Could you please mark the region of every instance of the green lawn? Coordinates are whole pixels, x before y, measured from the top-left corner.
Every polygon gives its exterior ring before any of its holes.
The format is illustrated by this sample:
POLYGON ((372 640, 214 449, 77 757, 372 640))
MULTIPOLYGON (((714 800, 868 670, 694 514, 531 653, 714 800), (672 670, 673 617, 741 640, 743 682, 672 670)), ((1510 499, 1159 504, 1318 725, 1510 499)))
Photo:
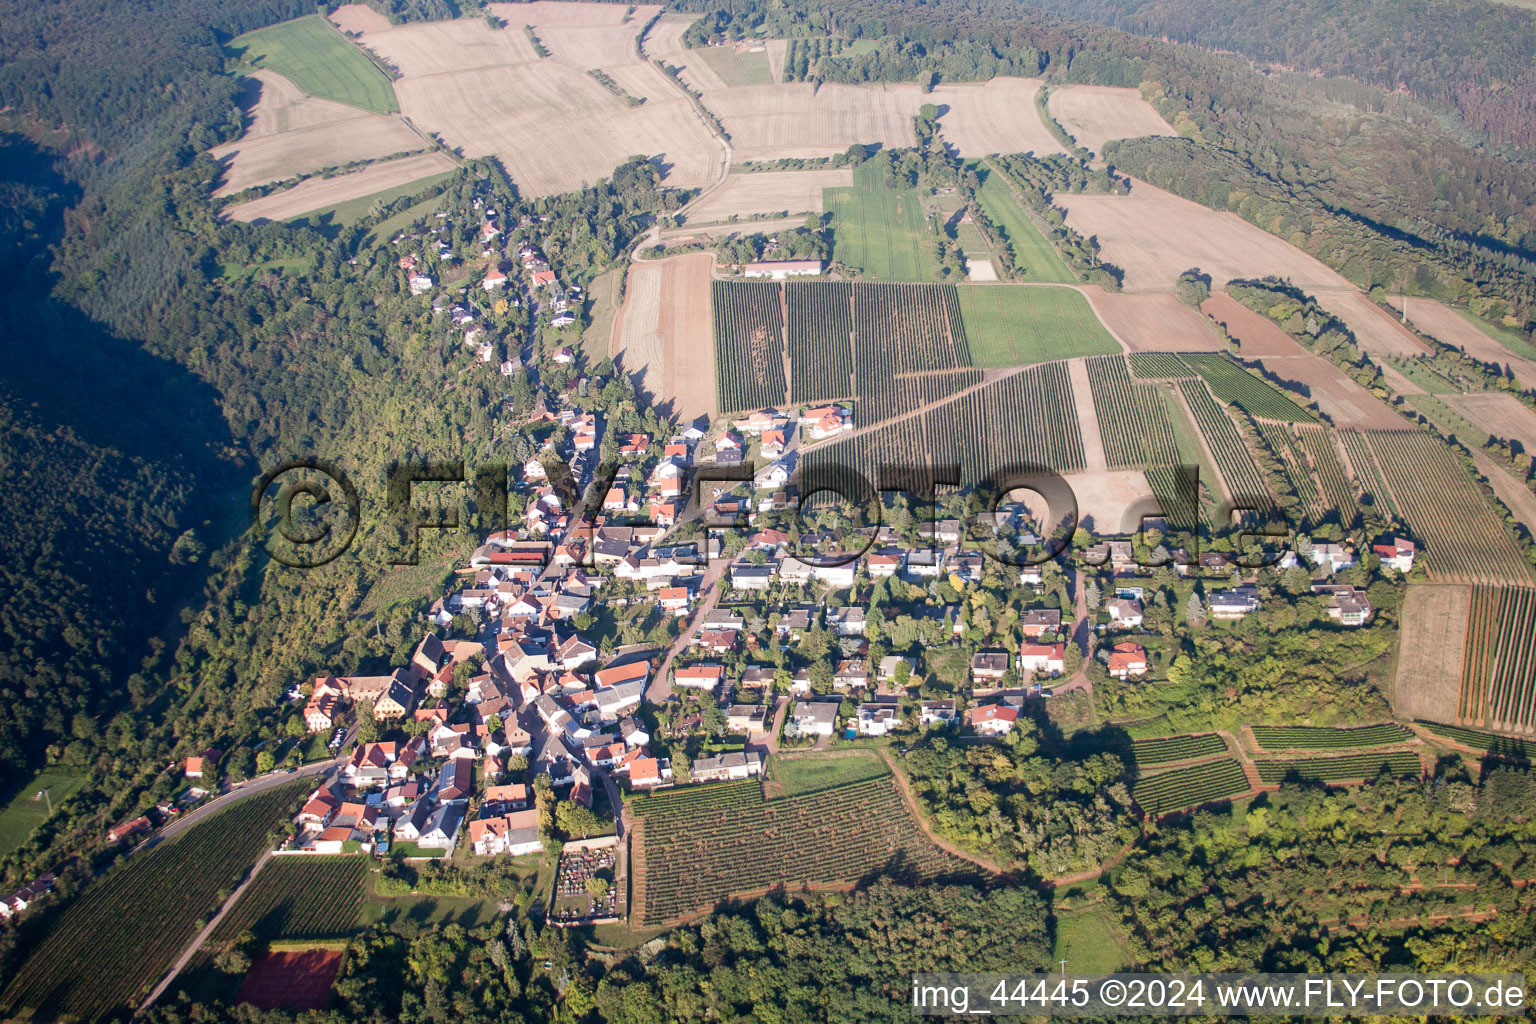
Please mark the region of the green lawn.
POLYGON ((962 285, 957 287, 966 333, 974 364, 980 367, 1007 367, 1075 357, 1121 353, 1121 348, 1100 323, 1084 297, 1072 288, 1019 285, 962 285))
POLYGON ((1130 964, 1130 956, 1119 930, 1110 920, 1106 911, 1096 908, 1063 912, 1057 917, 1054 955, 1054 961, 1067 960, 1067 972, 1077 975, 1114 972, 1130 964))
MULTIPOLYGON (((381 221, 370 230, 365 240, 365 246, 371 246, 386 242, 397 233, 408 228, 432 214, 443 199, 443 194, 438 194, 413 205, 381 221)), ((404 187, 420 191, 442 179, 439 175, 408 184, 404 187)), ((367 198, 374 199, 383 193, 367 198)))
POLYGON ((855 170, 853 187, 824 189, 826 208, 833 214, 834 260, 861 271, 866 278, 878 281, 933 281, 939 276, 935 250, 936 236, 915 190, 886 188, 879 167, 868 162, 855 170))
POLYGON ((57 768, 44 768, 13 793, 8 786, 5 791, 9 801, 0 813, 0 856, 4 856, 23 845, 35 829, 49 817, 50 802, 55 809, 83 785, 86 775, 57 768), (49 795, 43 799, 36 799, 37 793, 46 789, 49 795))
POLYGON ((1041 232, 1013 196, 1007 180, 1000 174, 981 165, 977 169, 983 185, 978 191, 978 200, 982 210, 992 222, 1000 227, 1013 247, 1015 263, 1027 281, 1045 283, 1075 283, 1076 278, 1049 241, 1041 232))
POLYGON ((700 56, 726 85, 731 87, 774 84, 766 51, 736 53, 733 46, 729 45, 694 48, 688 54, 700 56))
POLYGON ((884 760, 872 750, 849 749, 833 753, 782 755, 774 756, 769 763, 767 775, 769 786, 766 792, 773 798, 795 795, 886 775, 890 772, 884 760))
POLYGON ((400 110, 391 84, 385 74, 335 28, 318 15, 309 15, 238 36, 228 44, 238 58, 250 66, 268 69, 288 78, 310 95, 348 104, 379 113, 392 113, 400 110))

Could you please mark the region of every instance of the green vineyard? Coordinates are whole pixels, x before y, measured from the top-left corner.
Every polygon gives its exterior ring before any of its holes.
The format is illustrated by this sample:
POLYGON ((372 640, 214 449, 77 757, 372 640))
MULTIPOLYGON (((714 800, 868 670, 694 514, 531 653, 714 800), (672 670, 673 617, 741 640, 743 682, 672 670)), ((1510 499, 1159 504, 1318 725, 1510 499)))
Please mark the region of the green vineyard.
POLYGON ((838 282, 813 282, 787 285, 785 291, 788 352, 791 370, 790 401, 797 403, 819 403, 853 396, 852 311, 852 285, 838 282))
POLYGON ((1334 757, 1325 757, 1282 760, 1255 760, 1260 780, 1269 785, 1293 778, 1305 781, 1336 782, 1368 781, 1376 778, 1384 771, 1399 776, 1417 776, 1422 774, 1422 766, 1417 755, 1410 751, 1388 751, 1377 753, 1363 753, 1334 757))
POLYGON ((1273 498, 1237 427, 1215 401, 1204 383, 1196 380, 1179 381, 1179 387, 1211 452, 1231 498, 1237 507, 1269 508, 1273 503, 1273 498))
POLYGON ((1536 741, 1532 741, 1486 733, 1460 727, 1425 721, 1420 724, 1433 733, 1446 739, 1499 759, 1529 763, 1536 760, 1536 741))
POLYGON ((1402 726, 1392 722, 1356 728, 1295 727, 1279 726, 1252 726, 1251 730, 1257 743, 1266 750, 1320 749, 1340 749, 1395 745, 1414 740, 1414 733, 1402 726))
POLYGON ((327 857, 281 856, 272 858, 240 900, 221 921, 209 939, 209 945, 218 949, 234 941, 242 932, 249 930, 264 941, 316 940, 348 936, 359 926, 369 859, 362 856, 327 857))
POLYGON ((1319 494, 1297 441, 1284 424, 1262 421, 1255 421, 1260 438, 1274 456, 1308 514, 1314 517, 1320 517, 1326 508, 1319 494))
POLYGON ((1183 735, 1136 741, 1129 746, 1129 758, 1139 768, 1159 765, 1225 753, 1228 747, 1221 737, 1215 734, 1183 735))
POLYGON ((1357 430, 1340 430, 1338 434, 1352 468, 1357 487, 1361 495, 1369 497, 1370 503, 1390 515, 1398 516, 1398 510, 1379 473, 1363 433, 1357 430))
POLYGON ((1142 780, 1133 787, 1133 796, 1137 804, 1148 817, 1156 817, 1172 811, 1197 807, 1206 803, 1233 798, 1249 791, 1249 784, 1241 764, 1232 757, 1171 770, 1142 780))
POLYGON ((784 318, 780 285, 768 283, 734 283, 716 281, 712 287, 714 337, 717 378, 717 399, 721 411, 744 411, 783 404, 786 400, 784 318))
POLYGON ((1112 468, 1140 467, 1152 465, 1175 466, 1181 462, 1177 441, 1162 401, 1154 386, 1134 383, 1122 356, 1103 356, 1086 359, 1086 368, 1107 463, 1112 468))
POLYGON ((1341 524, 1347 527, 1353 525, 1358 515, 1358 510, 1353 491, 1349 485, 1333 439, 1321 428, 1299 427, 1296 432, 1302 448, 1306 453, 1321 484, 1322 495, 1327 505, 1338 513, 1341 524))
POLYGON ((1415 432, 1370 432, 1363 434, 1405 521, 1423 541, 1422 558, 1432 579, 1439 581, 1532 584, 1531 567, 1512 540, 1501 517, 1494 512, 1480 488, 1454 454, 1440 440, 1425 433, 1415 432))
POLYGON ((963 484, 971 485, 1003 467, 1028 463, 1065 472, 1084 468, 1085 456, 1067 364, 1058 362, 1040 365, 986 384, 958 401, 930 410, 922 419, 933 456, 956 461, 963 469, 963 484))
POLYGON ((920 875, 938 876, 962 865, 930 842, 903 803, 891 778, 886 776, 767 802, 756 780, 715 784, 650 795, 635 804, 641 820, 643 862, 634 880, 645 926, 652 926, 708 908, 734 894, 753 892, 777 885, 827 884, 852 881, 896 861, 920 875))
POLYGON ((1476 587, 1472 591, 1463 656, 1459 717, 1465 721, 1498 729, 1529 730, 1536 726, 1536 589, 1521 587, 1476 587))
POLYGON ((160 977, 196 933, 196 922, 218 908, 221 890, 232 889, 268 844, 267 833, 290 816, 306 782, 296 782, 243 800, 162 845, 139 854, 45 922, 34 947, 0 997, 0 1013, 8 1018, 27 1008, 40 1020, 65 1016, 99 1018, 134 1002, 160 977))
POLYGON ((1139 379, 1180 379, 1190 377, 1194 375, 1189 365, 1177 354, 1170 352, 1133 352, 1128 355, 1131 375, 1139 379))
POLYGON ((1212 391, 1223 403, 1236 406, 1255 418, 1310 424, 1316 422, 1311 415, 1267 382, 1255 376, 1227 356, 1217 353, 1187 353, 1182 358, 1210 387, 1212 391))

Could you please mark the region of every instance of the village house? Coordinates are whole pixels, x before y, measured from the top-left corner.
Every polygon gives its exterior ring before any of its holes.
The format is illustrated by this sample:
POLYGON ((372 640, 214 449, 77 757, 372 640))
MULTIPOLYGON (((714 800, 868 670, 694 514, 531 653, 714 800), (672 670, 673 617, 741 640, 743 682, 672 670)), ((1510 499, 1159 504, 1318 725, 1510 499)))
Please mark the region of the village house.
POLYGON ((945 727, 952 725, 957 717, 957 713, 954 700, 923 700, 919 706, 919 725, 934 725, 945 727))
POLYGON ((1308 556, 1313 563, 1323 568, 1330 574, 1352 567, 1355 563, 1354 552, 1342 544, 1330 543, 1316 543, 1308 556))
POLYGON ((792 704, 785 730, 788 735, 801 737, 816 736, 831 736, 834 732, 839 705, 835 702, 827 701, 800 701, 792 704))
POLYGON ((858 735, 875 737, 884 736, 899 728, 901 724, 900 710, 898 706, 887 703, 867 703, 859 705, 854 723, 858 735))
POLYGON ((978 685, 993 684, 1007 676, 1009 668, 1007 651, 980 651, 973 656, 971 664, 971 673, 973 684, 978 685))
POLYGON ((1019 708, 1003 704, 993 704, 975 708, 971 713, 971 726, 978 735, 994 736, 1006 734, 1012 730, 1019 714, 1019 708))
POLYGON ((1128 641, 1114 645, 1107 659, 1107 667, 1109 675, 1122 680, 1143 677, 1148 670, 1147 652, 1141 645, 1128 641))
POLYGON ((724 668, 718 664, 709 663, 677 667, 673 671, 673 686, 680 688, 689 688, 703 690, 707 692, 717 692, 724 678, 724 668))
POLYGON ((1405 575, 1412 571, 1416 550, 1415 542, 1399 537, 1372 546, 1372 550, 1379 558, 1381 564, 1405 575))
POLYGON ((1257 589, 1251 585, 1245 584, 1235 587, 1216 591, 1208 595, 1208 608, 1212 618, 1222 620, 1232 620, 1239 619, 1259 609, 1259 598, 1257 589))
POLYGON ((1364 591, 1351 586, 1313 585, 1311 591, 1325 599, 1324 609, 1329 619, 1347 627, 1359 627, 1369 623, 1374 610, 1364 591))
POLYGON ((731 705, 726 710, 726 726, 728 733, 747 734, 764 731, 767 726, 767 707, 759 704, 750 705, 731 705))
POLYGON ((1140 601, 1128 598, 1117 597, 1109 600, 1105 603, 1105 608, 1110 618, 1110 625, 1121 628, 1132 628, 1141 626, 1143 622, 1143 607, 1140 601))
POLYGON ((673 771, 669 760, 650 757, 636 758, 630 765, 629 774, 629 783, 632 789, 649 789, 671 782, 673 771))
POLYGON ((692 777, 695 782, 723 781, 744 779, 761 773, 762 767, 761 755, 754 751, 749 752, 729 752, 713 757, 702 757, 695 760, 692 765, 692 777))
POLYGON ((1036 674, 1059 674, 1065 671, 1065 643, 1039 644, 1025 642, 1021 644, 1017 667, 1021 673, 1036 674))
POLYGON ((1056 633, 1060 631, 1061 623, 1061 611, 1054 609, 1029 609, 1024 612, 1020 620, 1020 626, 1024 636, 1031 639, 1037 639, 1047 633, 1056 633))

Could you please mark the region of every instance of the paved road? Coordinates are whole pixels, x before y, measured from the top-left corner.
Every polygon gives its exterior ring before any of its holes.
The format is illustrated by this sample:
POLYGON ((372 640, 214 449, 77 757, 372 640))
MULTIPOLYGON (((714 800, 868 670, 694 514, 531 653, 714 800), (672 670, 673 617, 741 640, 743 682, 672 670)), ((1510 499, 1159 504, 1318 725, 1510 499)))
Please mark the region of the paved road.
POLYGON ((167 974, 139 1007, 138 1013, 142 1013, 153 1005, 174 981, 211 935, 228 911, 241 897, 273 855, 269 849, 257 860, 246 877, 204 927, 182 952, 167 974))
MULTIPOLYGON (((319 761, 304 766, 292 773, 281 771, 266 774, 237 786, 228 787, 218 796, 176 819, 134 848, 130 855, 144 851, 176 836, 186 829, 236 802, 256 794, 276 788, 296 778, 334 771, 344 763, 344 756, 340 754, 333 760, 319 761)), ((348 734, 347 742, 355 735, 355 726, 348 734)), ((348 749, 345 741, 341 750, 348 749)))
POLYGON ((699 632, 703 624, 715 607, 724 589, 719 582, 730 563, 721 558, 711 563, 704 574, 700 591, 703 599, 688 628, 681 632, 670 648, 645 693, 645 699, 653 704, 663 704, 671 697, 673 690, 667 679, 674 659, 687 648, 689 641, 699 632))

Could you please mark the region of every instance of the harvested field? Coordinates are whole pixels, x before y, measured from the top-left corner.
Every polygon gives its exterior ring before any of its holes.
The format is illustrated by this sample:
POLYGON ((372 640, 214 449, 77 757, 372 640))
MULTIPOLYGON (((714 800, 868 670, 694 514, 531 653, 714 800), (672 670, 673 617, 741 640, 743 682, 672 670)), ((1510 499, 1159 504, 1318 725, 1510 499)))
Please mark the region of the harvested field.
POLYGON ((645 39, 645 52, 647 56, 675 64, 689 52, 682 40, 687 28, 702 15, 696 13, 670 12, 665 14, 652 26, 645 39))
POLYGON ((1082 435, 1086 468, 1091 471, 1103 471, 1108 469, 1091 384, 1087 372, 1085 359, 1068 360, 1068 369, 1078 417, 1080 431, 1082 435))
POLYGON ((1377 430, 1403 430, 1412 427, 1404 418, 1328 361, 1309 352, 1271 321, 1221 292, 1211 296, 1202 307, 1206 314, 1225 326, 1229 334, 1239 340, 1239 357, 1246 361, 1258 360, 1266 371, 1285 381, 1300 385, 1337 426, 1377 430))
POLYGON ((1131 351, 1222 351, 1225 344, 1208 319, 1169 293, 1146 294, 1109 293, 1095 285, 1080 288, 1098 317, 1112 333, 1131 351))
POLYGON ((402 72, 395 89, 402 109, 418 127, 434 132, 469 157, 497 156, 525 196, 550 195, 596 182, 633 154, 658 156, 672 186, 691 187, 712 180, 721 150, 684 95, 638 55, 634 40, 655 7, 638 9, 626 22, 623 4, 541 3, 490 5, 508 26, 494 30, 482 17, 410 24, 363 32, 362 43, 402 72), (632 108, 585 72, 599 66, 629 93, 648 101, 632 108), (554 56, 540 60, 522 28, 530 24, 554 56))
POLYGON ((433 152, 370 165, 360 170, 330 178, 312 178, 286 190, 233 206, 221 213, 224 218, 246 222, 287 220, 312 211, 324 209, 348 200, 395 188, 416 180, 454 170, 457 165, 442 153, 433 152))
POLYGON ((1443 395, 1440 399, 1472 423, 1493 435, 1520 440, 1529 451, 1536 451, 1536 414, 1511 394, 1485 394, 1443 395))
POLYGON ((1408 587, 1403 604, 1400 649, 1391 699, 1394 710, 1400 717, 1456 723, 1471 592, 1471 587, 1415 584, 1408 587))
POLYGON ((1316 297, 1323 308, 1343 320, 1355 335, 1359 344, 1367 353, 1379 359, 1385 356, 1416 356, 1427 352, 1427 346, 1357 289, 1319 293, 1316 297))
POLYGON ((982 259, 973 260, 966 258, 967 277, 970 282, 995 282, 999 280, 994 264, 990 260, 982 259))
POLYGON ((1136 89, 1081 85, 1065 85, 1052 90, 1047 101, 1049 111, 1078 144, 1098 154, 1107 140, 1159 135, 1173 136, 1177 134, 1136 89))
POLYGON ((224 181, 213 195, 222 196, 331 167, 424 149, 428 144, 397 116, 365 113, 355 107, 307 96, 287 79, 270 71, 257 71, 250 78, 253 104, 248 109, 251 125, 241 139, 215 148, 209 152, 225 166, 224 181))
POLYGON ((823 189, 853 186, 853 172, 851 168, 820 170, 732 174, 722 187, 706 196, 702 202, 690 208, 687 217, 689 223, 709 223, 729 220, 732 216, 743 217, 779 213, 798 214, 821 213, 824 209, 823 189))
POLYGON ((1508 348, 1458 310, 1443 304, 1423 299, 1412 299, 1409 303, 1409 320, 1416 328, 1445 344, 1462 349, 1468 354, 1478 359, 1510 366, 1520 383, 1526 387, 1536 387, 1536 362, 1508 348))
POLYGON ((783 85, 765 85, 736 88, 702 88, 705 105, 721 119, 731 137, 736 161, 777 159, 783 157, 822 157, 844 152, 852 142, 877 143, 896 148, 914 145, 911 121, 923 103, 938 101, 921 93, 915 84, 860 86, 826 83, 818 90, 808 82, 783 85))
POLYGON ((784 77, 784 67, 787 55, 788 45, 788 39, 766 40, 767 54, 771 77, 774 83, 782 84, 784 77))
POLYGON ((1045 126, 1037 111, 1036 99, 1041 83, 1035 79, 996 77, 984 83, 945 83, 935 88, 927 102, 950 107, 940 120, 943 135, 965 159, 1001 153, 1034 153, 1037 157, 1066 151, 1045 126))
POLYGON ((246 974, 236 999, 236 1003, 249 1003, 261 1009, 319 1010, 327 1005, 332 984, 341 966, 343 954, 340 950, 317 949, 292 952, 267 952, 257 957, 246 974))
POLYGON ((1105 260, 1125 270, 1124 285, 1127 291, 1171 290, 1181 271, 1195 266, 1212 276, 1214 287, 1220 287, 1232 279, 1277 274, 1308 291, 1352 287, 1345 279, 1319 261, 1234 215, 1212 210, 1135 179, 1129 196, 1059 193, 1055 200, 1068 211, 1067 223, 1086 237, 1097 237, 1105 260))
POLYGON ((363 4, 347 4, 339 7, 328 16, 331 21, 345 32, 360 33, 382 31, 389 29, 391 25, 388 18, 384 15, 363 4))
POLYGON ((673 411, 685 421, 703 415, 713 416, 716 391, 710 292, 712 254, 696 253, 653 262, 635 263, 630 269, 623 310, 609 352, 657 403, 671 402, 673 411))
MULTIPOLYGON (((1064 475, 1076 501, 1079 520, 1085 527, 1101 533, 1133 533, 1141 528, 1141 517, 1151 512, 1153 493, 1143 472, 1136 470, 1098 470, 1064 475)), ((1048 509, 1045 502, 1035 491, 1021 490, 1018 494, 1032 515, 1044 521, 1055 513, 1048 509)))

